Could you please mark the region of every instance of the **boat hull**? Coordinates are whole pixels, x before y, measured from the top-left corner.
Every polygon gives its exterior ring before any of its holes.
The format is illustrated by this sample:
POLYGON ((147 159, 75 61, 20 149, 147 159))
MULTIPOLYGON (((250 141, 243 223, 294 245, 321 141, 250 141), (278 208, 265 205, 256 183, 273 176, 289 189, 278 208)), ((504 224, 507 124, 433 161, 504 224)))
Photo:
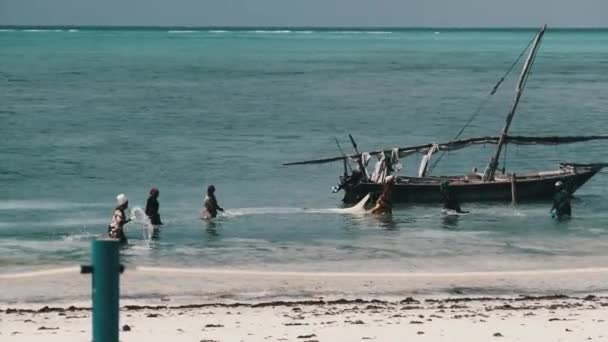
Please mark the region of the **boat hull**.
MULTIPOLYGON (((505 201, 512 202, 513 188, 513 181, 507 178, 502 180, 487 182, 463 176, 456 176, 452 177, 398 177, 398 181, 393 190, 392 199, 393 203, 411 203, 442 202, 442 196, 439 188, 441 183, 448 180, 453 194, 462 202, 505 201)), ((550 200, 555 192, 555 182, 562 181, 573 193, 584 184, 600 170, 600 166, 591 165, 583 168, 573 168, 567 171, 557 171, 540 173, 515 178, 515 185, 516 201, 550 200)), ((369 193, 377 196, 382 190, 383 184, 367 182, 361 182, 353 186, 344 188, 345 194, 343 201, 347 203, 355 203, 369 193)))

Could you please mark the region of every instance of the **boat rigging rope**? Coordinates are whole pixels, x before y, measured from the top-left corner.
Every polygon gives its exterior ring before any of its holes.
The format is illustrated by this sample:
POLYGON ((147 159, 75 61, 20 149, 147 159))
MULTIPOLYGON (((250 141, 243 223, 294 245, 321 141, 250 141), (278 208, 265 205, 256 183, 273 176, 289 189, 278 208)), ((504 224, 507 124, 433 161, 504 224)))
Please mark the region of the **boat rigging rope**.
MULTIPOLYGON (((498 89, 505 79, 511 72, 525 53, 533 43, 536 36, 535 34, 526 46, 521 52, 515 61, 511 65, 505 73, 487 95, 472 115, 461 129, 451 141, 457 140, 460 136, 465 130, 480 113, 492 96, 496 93, 498 89)), ((429 175, 443 157, 447 151, 443 151, 439 156, 429 168, 428 173, 429 175)))
POLYGON ((502 166, 503 171, 503 175, 506 175, 506 171, 507 157, 507 150, 508 144, 505 144, 503 156, 503 168, 502 166))

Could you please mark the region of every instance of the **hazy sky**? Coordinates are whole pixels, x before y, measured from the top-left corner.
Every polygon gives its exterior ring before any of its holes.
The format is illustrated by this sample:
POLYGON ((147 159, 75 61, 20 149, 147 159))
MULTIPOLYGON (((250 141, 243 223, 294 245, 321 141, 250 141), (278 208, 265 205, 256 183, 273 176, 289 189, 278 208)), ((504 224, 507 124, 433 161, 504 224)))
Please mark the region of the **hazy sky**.
POLYGON ((469 26, 539 26, 544 23, 553 26, 608 26, 608 0, 313 0, 0 0, 0 25, 131 25, 154 26, 469 26))

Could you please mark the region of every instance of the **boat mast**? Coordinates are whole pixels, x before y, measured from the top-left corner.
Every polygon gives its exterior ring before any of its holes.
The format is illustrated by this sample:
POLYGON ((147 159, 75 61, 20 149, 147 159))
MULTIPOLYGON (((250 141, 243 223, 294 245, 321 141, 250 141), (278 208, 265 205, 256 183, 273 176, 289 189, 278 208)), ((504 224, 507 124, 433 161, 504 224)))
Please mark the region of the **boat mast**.
POLYGON ((486 181, 493 181, 502 149, 506 141, 508 131, 527 81, 531 68, 539 47, 547 25, 544 25, 537 34, 533 43, 533 45, 529 53, 525 62, 516 87, 514 101, 506 119, 506 122, 499 139, 496 151, 489 163, 484 173, 483 180, 486 181))

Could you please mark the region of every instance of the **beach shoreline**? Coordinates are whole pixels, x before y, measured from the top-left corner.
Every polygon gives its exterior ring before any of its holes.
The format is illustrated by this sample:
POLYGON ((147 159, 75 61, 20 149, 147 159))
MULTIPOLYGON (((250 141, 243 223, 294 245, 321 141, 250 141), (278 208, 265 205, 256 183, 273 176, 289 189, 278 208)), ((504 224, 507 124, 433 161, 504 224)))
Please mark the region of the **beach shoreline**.
MULTIPOLYGON (((285 301, 336 298, 370 298, 384 300, 409 297, 431 298, 460 296, 479 297, 492 297, 522 295, 531 296, 561 294, 580 297, 588 294, 601 295, 608 292, 608 268, 588 268, 475 272, 296 272, 255 270, 143 267, 126 268, 120 279, 121 303, 127 305, 159 305, 170 301, 172 305, 195 303, 238 302, 251 303, 281 300, 285 301)), ((0 275, 4 290, 0 294, 0 307, 7 306, 27 308, 39 306, 84 306, 91 301, 91 277, 80 273, 79 267, 68 267, 0 275)))
MULTIPOLYGON (((178 305, 166 303, 162 305, 122 305, 121 310, 121 341, 159 341, 169 339, 176 341, 360 341, 365 340, 390 341, 399 338, 433 341, 465 340, 470 341, 488 341, 496 338, 501 341, 534 340, 562 340, 575 341, 602 340, 608 336, 604 319, 608 313, 608 297, 589 294, 583 297, 560 295, 529 296, 481 297, 447 296, 433 298, 407 297, 393 300, 352 298, 325 299, 313 298, 295 301, 235 302, 231 301, 178 305)), ((89 339, 91 334, 91 312, 89 307, 56 307, 44 306, 35 308, 3 307, 0 311, 3 340, 12 341, 80 341, 89 339)))
MULTIPOLYGON (((434 341, 466 340, 471 341, 485 341, 496 338, 507 341, 550 340, 582 341, 603 339, 608 326, 602 317, 608 317, 608 291, 602 290, 608 276, 608 269, 596 268, 482 272, 404 272, 274 272, 255 270, 206 269, 176 269, 164 267, 140 267, 126 270, 121 277, 121 341, 159 341, 169 339, 177 341, 360 341, 365 340, 388 341, 400 338, 434 341)), ((90 276, 77 275, 78 269, 73 267, 2 275, 1 280, 15 297, 5 294, 0 297, 0 339, 10 341, 89 341, 91 333, 91 299, 90 276)))

